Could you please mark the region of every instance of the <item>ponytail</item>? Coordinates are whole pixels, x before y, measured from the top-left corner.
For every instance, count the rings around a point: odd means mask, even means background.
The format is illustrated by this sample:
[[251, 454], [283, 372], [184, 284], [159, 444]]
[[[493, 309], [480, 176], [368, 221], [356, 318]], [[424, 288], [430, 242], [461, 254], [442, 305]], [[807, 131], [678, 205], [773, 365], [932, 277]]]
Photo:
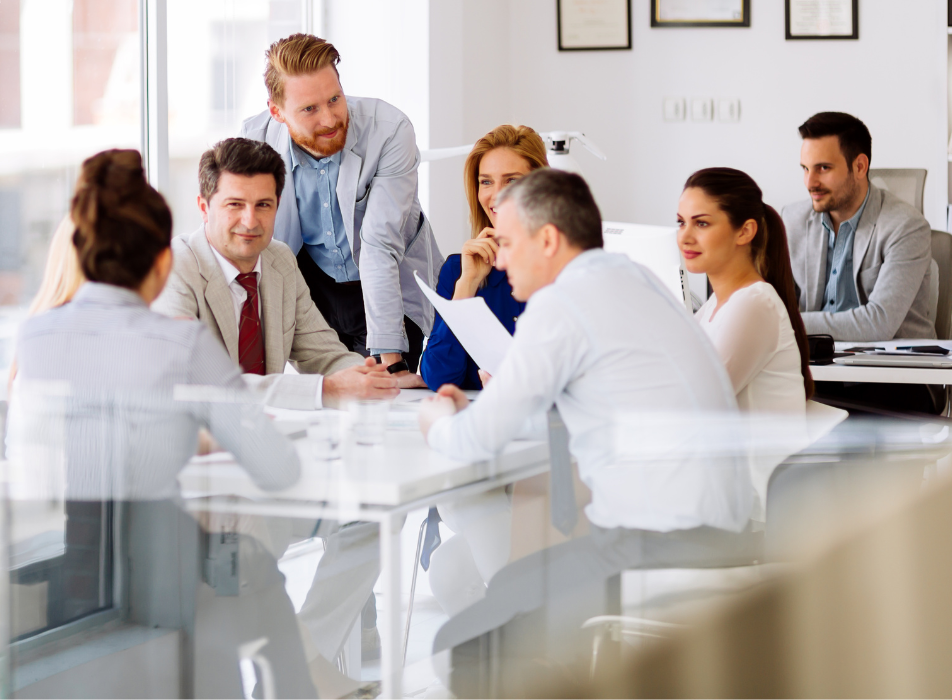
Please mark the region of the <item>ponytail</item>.
[[739, 229], [748, 219], [757, 222], [757, 232], [749, 245], [752, 261], [759, 274], [774, 288], [786, 308], [799, 350], [805, 395], [808, 400], [813, 396], [815, 387], [809, 367], [809, 346], [796, 295], [785, 229], [782, 219], [775, 209], [763, 202], [761, 190], [750, 176], [738, 170], [730, 168], [708, 168], [696, 172], [688, 178], [684, 188], [698, 188], [717, 201], [733, 226]]
[[782, 218], [774, 208], [764, 204], [763, 233], [758, 232], [757, 237], [763, 236], [764, 240], [762, 262], [758, 271], [775, 290], [786, 308], [799, 350], [801, 359], [801, 373], [803, 377], [806, 400], [813, 396], [815, 388], [809, 365], [809, 345], [805, 328], [800, 312], [795, 287], [785, 229]]

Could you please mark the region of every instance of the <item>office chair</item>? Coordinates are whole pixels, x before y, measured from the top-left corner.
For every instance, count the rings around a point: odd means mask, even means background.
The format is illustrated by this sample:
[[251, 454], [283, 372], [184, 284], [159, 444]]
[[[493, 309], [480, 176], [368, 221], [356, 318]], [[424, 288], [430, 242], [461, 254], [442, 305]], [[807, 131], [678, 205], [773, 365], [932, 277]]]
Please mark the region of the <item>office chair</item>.
[[933, 230], [931, 236], [932, 257], [937, 267], [938, 286], [937, 291], [937, 311], [935, 321], [936, 332], [939, 339], [945, 340], [952, 339], [952, 234], [944, 231]]
[[[602, 662], [599, 657], [604, 654], [609, 642], [617, 644], [625, 638], [641, 638], [647, 641], [664, 638], [673, 631], [684, 627], [683, 625], [624, 615], [603, 615], [586, 620], [582, 629], [593, 629], [594, 633], [590, 672], [590, 677], [593, 681], [598, 675]], [[809, 420], [807, 430], [809, 445], [814, 445], [825, 439], [833, 430], [848, 417], [847, 411], [810, 400], [807, 404], [807, 416]], [[771, 504], [778, 500], [773, 491], [784, 486], [783, 479], [776, 479], [778, 472], [783, 473], [790, 462], [794, 462], [796, 455], [792, 455], [776, 466], [768, 484], [766, 497], [767, 503], [767, 517], [766, 530], [771, 531]], [[765, 564], [774, 563], [766, 556], [745, 566], [738, 566], [733, 562], [708, 568], [747, 569]], [[683, 595], [686, 602], [700, 596], [709, 597], [712, 593], [707, 590], [692, 590]], [[767, 556], [769, 543], [765, 540], [763, 553]]]
[[923, 211], [923, 204], [924, 186], [927, 175], [927, 169], [916, 169], [882, 168], [882, 169], [869, 169], [869, 181], [881, 189], [885, 189], [916, 208], [921, 214]]

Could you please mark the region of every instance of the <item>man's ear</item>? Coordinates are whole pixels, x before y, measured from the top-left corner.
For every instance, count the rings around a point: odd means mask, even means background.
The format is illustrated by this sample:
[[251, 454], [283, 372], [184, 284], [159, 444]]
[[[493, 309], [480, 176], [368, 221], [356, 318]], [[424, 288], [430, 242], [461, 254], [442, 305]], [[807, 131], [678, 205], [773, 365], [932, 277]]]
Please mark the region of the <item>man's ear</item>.
[[864, 154], [860, 153], [856, 158], [853, 165], [854, 175], [857, 176], [868, 176], [870, 162], [868, 157]]
[[268, 104], [269, 111], [272, 117], [273, 118], [280, 123], [285, 123], [285, 121], [281, 108], [273, 101], [269, 99]]
[[202, 216], [203, 223], [208, 224], [208, 213], [209, 205], [207, 201], [201, 195], [197, 195], [197, 204]]
[[552, 224], [545, 224], [536, 235], [543, 237], [543, 253], [546, 257], [553, 258], [558, 254], [564, 244], [562, 240], [562, 235], [558, 229]]

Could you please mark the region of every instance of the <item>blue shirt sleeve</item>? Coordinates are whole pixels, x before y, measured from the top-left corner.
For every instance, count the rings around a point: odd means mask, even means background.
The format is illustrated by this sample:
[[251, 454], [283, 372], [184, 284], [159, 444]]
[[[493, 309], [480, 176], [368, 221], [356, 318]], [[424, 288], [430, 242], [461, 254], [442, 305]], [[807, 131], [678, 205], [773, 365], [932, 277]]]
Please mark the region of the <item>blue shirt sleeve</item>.
[[[478, 381], [478, 369], [439, 314], [436, 313], [433, 328], [421, 360], [421, 374], [428, 387], [434, 391], [444, 384], [453, 384], [465, 389], [476, 389], [481, 387]], [[452, 298], [456, 283], [461, 274], [461, 261], [459, 255], [449, 255], [441, 269], [436, 290], [439, 295], [447, 299]], [[473, 387], [467, 380], [469, 374], [475, 374], [478, 383]]]

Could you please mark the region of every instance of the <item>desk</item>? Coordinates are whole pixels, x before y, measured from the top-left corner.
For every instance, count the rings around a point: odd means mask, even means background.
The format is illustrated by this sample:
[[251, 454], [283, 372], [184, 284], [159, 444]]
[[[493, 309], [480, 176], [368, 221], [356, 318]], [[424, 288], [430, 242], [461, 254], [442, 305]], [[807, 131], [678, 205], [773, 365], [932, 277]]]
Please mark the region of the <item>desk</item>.
[[[279, 492], [264, 492], [257, 488], [229, 454], [221, 454], [194, 459], [178, 478], [189, 510], [281, 517], [371, 521], [379, 523], [381, 567], [385, 605], [381, 628], [382, 696], [396, 698], [402, 695], [402, 635], [400, 595], [400, 546], [399, 527], [403, 515], [440, 501], [473, 495], [548, 471], [548, 444], [537, 441], [513, 441], [497, 459], [476, 463], [465, 463], [450, 459], [429, 450], [413, 419], [414, 404], [430, 390], [404, 390], [391, 409], [392, 417], [383, 446], [363, 447], [344, 443], [343, 459], [332, 462], [314, 461], [307, 439], [295, 440], [302, 467], [302, 479], [292, 488]], [[304, 422], [309, 412], [275, 411], [277, 423]]]
[[[829, 365], [811, 365], [810, 370], [815, 381], [833, 381], [867, 383], [888, 383], [952, 385], [952, 370], [902, 367], [871, 367], [839, 365], [834, 363]], [[898, 346], [925, 345], [938, 345], [952, 350], [952, 340], [893, 340], [891, 341], [865, 342], [836, 342], [836, 352], [843, 352], [846, 348], [860, 346], [873, 346], [882, 347], [888, 350], [894, 349]]]

